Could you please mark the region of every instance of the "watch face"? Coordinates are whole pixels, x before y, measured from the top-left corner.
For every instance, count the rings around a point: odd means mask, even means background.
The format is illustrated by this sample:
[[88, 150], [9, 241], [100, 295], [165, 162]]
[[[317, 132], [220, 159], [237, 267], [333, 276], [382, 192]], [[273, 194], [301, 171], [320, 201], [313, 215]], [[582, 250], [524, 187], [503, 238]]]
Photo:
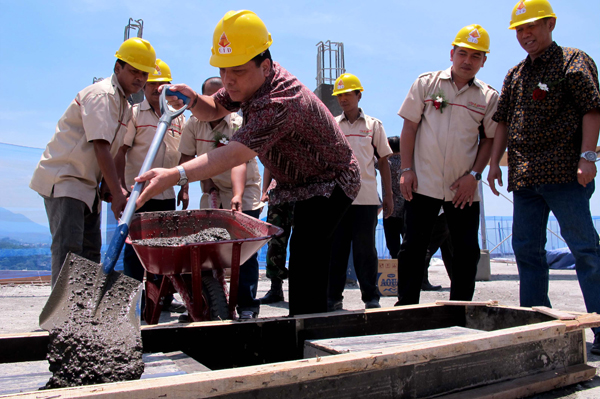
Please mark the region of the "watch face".
[[582, 154], [582, 157], [588, 161], [593, 162], [595, 162], [597, 158], [596, 153], [593, 151], [587, 151]]
[[481, 173], [476, 173], [475, 177], [477, 181], [481, 180], [482, 176]]

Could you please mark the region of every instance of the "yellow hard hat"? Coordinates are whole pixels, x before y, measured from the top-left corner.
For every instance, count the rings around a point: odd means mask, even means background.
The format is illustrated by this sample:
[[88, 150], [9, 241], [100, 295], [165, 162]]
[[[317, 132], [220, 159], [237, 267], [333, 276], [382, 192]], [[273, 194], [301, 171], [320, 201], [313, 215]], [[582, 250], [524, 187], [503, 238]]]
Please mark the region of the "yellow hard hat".
[[135, 38], [131, 38], [123, 42], [115, 55], [119, 59], [129, 64], [136, 69], [152, 74], [155, 70], [156, 56], [155, 50], [149, 42], [136, 36]]
[[269, 48], [272, 43], [271, 36], [262, 20], [256, 14], [251, 11], [245, 10], [239, 11], [230, 11], [220, 20], [215, 28], [213, 36], [213, 45], [211, 49], [212, 54], [210, 60], [210, 65], [220, 68], [239, 66], [246, 63]]
[[490, 41], [489, 35], [486, 30], [477, 24], [476, 24], [466, 26], [459, 30], [452, 44], [454, 46], [462, 47], [484, 52], [489, 53]]
[[154, 72], [148, 77], [148, 82], [171, 82], [172, 80], [170, 68], [165, 62], [160, 59], [156, 59], [156, 63]]
[[340, 94], [357, 90], [363, 91], [364, 90], [359, 79], [355, 75], [347, 73], [344, 73], [337, 78], [334, 85], [334, 89], [332, 95], [336, 96]]
[[540, 19], [551, 17], [556, 18], [551, 5], [547, 0], [521, 0], [515, 6], [512, 11], [509, 29], [514, 29], [520, 25], [530, 23]]

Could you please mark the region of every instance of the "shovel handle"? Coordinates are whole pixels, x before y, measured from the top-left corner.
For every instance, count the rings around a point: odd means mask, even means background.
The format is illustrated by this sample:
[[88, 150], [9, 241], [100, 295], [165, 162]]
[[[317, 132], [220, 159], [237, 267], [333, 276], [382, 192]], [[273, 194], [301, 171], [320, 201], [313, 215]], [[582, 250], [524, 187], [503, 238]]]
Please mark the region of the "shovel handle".
[[[156, 132], [153, 139], [138, 175], [142, 175], [150, 169], [163, 140], [165, 134], [173, 119], [183, 113], [187, 108], [189, 104], [189, 98], [180, 93], [171, 91], [167, 89], [162, 91], [160, 98], [160, 106], [162, 113], [158, 123]], [[102, 269], [105, 275], [113, 271], [128, 234], [129, 225], [135, 211], [136, 202], [142, 190], [145, 183], [136, 182], [127, 203], [106, 253], [102, 262]], [[168, 106], [165, 98], [167, 94], [176, 96], [183, 99], [185, 104], [180, 110], [172, 111]]]

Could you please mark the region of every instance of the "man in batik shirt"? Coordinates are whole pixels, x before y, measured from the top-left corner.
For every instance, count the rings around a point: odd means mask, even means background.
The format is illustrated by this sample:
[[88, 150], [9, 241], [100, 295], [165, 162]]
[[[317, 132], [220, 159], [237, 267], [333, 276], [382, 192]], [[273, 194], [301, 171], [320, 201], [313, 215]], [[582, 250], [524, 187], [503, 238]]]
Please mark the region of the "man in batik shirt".
[[[499, 162], [508, 144], [508, 190], [513, 191], [514, 207], [512, 243], [519, 271], [521, 306], [551, 306], [548, 295], [549, 283], [549, 269], [546, 259], [546, 228], [550, 210], [554, 214], [560, 225], [561, 233], [575, 257], [577, 274], [588, 313], [600, 313], [600, 248], [598, 234], [592, 222], [589, 201], [595, 189], [596, 164], [596, 149], [600, 127], [600, 95], [597, 69], [593, 60], [581, 50], [558, 46], [552, 39], [552, 33], [556, 25], [556, 17], [550, 4], [546, 0], [520, 1], [513, 9], [510, 29], [515, 29], [518, 42], [529, 56], [509, 71], [505, 79], [494, 120], [499, 121], [488, 178], [492, 191], [497, 195], [495, 180], [502, 186], [502, 175]], [[594, 328], [595, 338], [591, 351], [600, 355], [600, 328]]]

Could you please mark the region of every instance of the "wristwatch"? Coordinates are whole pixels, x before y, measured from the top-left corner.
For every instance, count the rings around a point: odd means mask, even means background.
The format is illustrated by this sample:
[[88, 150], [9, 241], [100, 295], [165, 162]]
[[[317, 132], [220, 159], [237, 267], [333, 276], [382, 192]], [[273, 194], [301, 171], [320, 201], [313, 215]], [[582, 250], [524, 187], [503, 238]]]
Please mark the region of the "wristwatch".
[[597, 156], [596, 152], [592, 151], [585, 151], [579, 156], [582, 158], [590, 162], [596, 162], [597, 158]]
[[184, 169], [181, 165], [179, 165], [176, 167], [179, 172], [180, 176], [179, 182], [178, 180], [177, 185], [182, 186], [183, 186], [188, 183], [188, 179]]
[[470, 174], [471, 175], [475, 178], [476, 181], [480, 181], [482, 178], [482, 177], [481, 173], [473, 171], [471, 171]]
[[408, 167], [400, 170], [400, 175], [401, 175], [405, 172], [414, 170], [410, 167]]

